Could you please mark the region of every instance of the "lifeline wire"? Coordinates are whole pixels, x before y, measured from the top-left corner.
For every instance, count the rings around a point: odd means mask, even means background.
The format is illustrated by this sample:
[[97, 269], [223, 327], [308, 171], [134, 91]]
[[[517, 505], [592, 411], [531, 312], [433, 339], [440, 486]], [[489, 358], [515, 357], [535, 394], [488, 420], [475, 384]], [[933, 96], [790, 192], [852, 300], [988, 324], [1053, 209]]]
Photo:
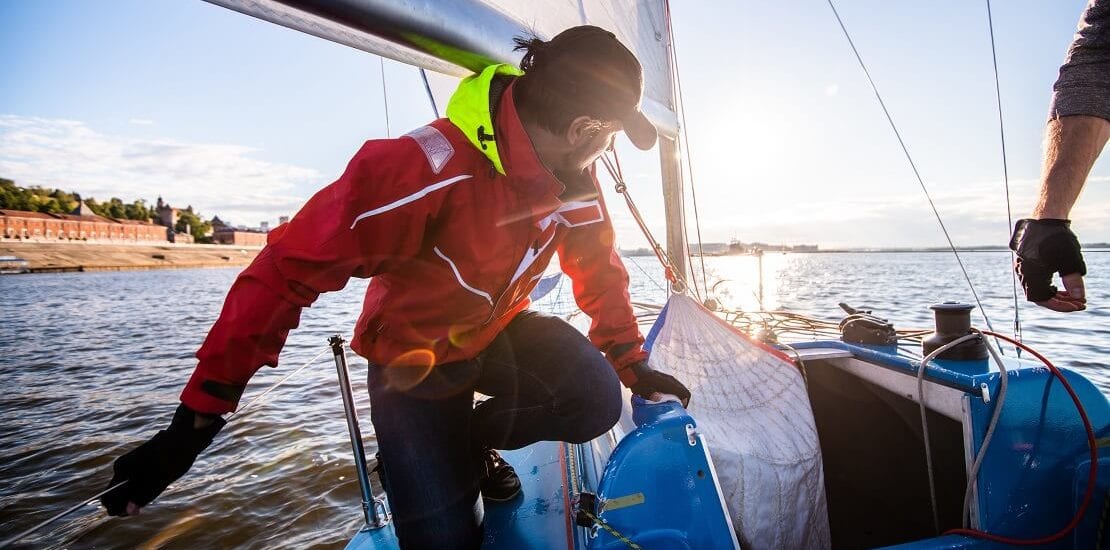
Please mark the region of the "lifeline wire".
[[[993, 27], [993, 20], [990, 0], [986, 0], [987, 10], [996, 93], [996, 101], [998, 109], [1001, 150], [1008, 226], [1007, 231], [1008, 236], [1014, 226], [1012, 215], [1011, 201], [1008, 177], [1008, 167], [1002, 107], [1000, 92], [999, 75]], [[1016, 271], [1010, 268], [1012, 279], [1014, 306], [1014, 336], [1021, 343], [1022, 337], [1019, 308], [1018, 285]], [[1015, 252], [1011, 249], [1011, 263], [1015, 262]], [[1016, 347], [1016, 352], [1020, 357], [1020, 348]]]
[[[20, 540], [46, 526], [66, 516], [115, 489], [123, 485], [128, 481], [124, 480], [103, 490], [98, 493], [26, 530], [3, 543], [0, 548], [7, 548]], [[229, 420], [238, 414], [242, 413], [260, 401], [268, 394], [286, 381], [312, 364], [331, 349], [326, 348], [299, 368], [285, 376], [261, 394], [253, 399], [244, 406], [228, 416]]]
[[896, 125], [881, 95], [849, 33], [834, 5], [832, 0], [826, 0], [832, 11], [867, 79], [888, 121], [934, 214], [967, 282], [987, 326], [994, 332], [992, 323], [989, 319], [965, 266], [920, 174]]

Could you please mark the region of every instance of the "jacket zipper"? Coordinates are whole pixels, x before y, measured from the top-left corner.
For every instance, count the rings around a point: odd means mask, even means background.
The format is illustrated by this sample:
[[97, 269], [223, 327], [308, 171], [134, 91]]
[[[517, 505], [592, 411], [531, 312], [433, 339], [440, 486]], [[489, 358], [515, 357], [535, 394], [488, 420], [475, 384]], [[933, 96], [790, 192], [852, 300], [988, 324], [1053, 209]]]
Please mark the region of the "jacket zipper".
[[[482, 326], [486, 326], [493, 321], [501, 301], [508, 292], [509, 290], [513, 288], [514, 284], [523, 278], [523, 274], [516, 281], [512, 280], [512, 275], [510, 275], [510, 281], [494, 302], [490, 313], [486, 320], [483, 322]], [[534, 243], [535, 239], [529, 238], [524, 241], [527, 243], [532, 240], [532, 244], [525, 244], [525, 245], [520, 255], [513, 257], [519, 257], [518, 264], [522, 261], [529, 248], [535, 247]]]

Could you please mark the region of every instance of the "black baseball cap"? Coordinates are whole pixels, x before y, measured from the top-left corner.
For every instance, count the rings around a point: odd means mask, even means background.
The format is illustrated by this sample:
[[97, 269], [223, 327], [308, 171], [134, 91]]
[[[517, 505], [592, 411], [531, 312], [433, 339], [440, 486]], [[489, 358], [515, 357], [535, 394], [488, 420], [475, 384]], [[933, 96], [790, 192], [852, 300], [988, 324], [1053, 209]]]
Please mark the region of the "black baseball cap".
[[625, 133], [636, 147], [642, 150], [650, 149], [656, 142], [657, 130], [640, 109], [643, 86], [643, 73], [641, 65], [632, 52], [619, 41], [613, 33], [597, 26], [585, 25], [566, 29], [547, 42], [534, 41], [529, 49], [533, 57], [527, 71], [530, 77], [537, 77], [551, 90], [561, 94], [585, 112], [604, 120], [620, 120]]

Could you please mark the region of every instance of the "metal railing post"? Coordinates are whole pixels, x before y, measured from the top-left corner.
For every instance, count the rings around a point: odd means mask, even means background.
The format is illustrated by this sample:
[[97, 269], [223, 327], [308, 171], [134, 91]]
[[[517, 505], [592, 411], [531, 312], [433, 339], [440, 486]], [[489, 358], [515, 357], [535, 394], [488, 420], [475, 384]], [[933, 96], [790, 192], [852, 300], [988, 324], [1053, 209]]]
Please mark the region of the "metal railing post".
[[364, 447], [355, 407], [348, 372], [344, 345], [345, 341], [339, 334], [329, 338], [336, 365], [351, 444], [362, 495], [362, 506], [367, 527], [376, 529], [385, 526], [389, 521], [388, 515], [385, 511], [384, 503], [375, 498], [370, 484], [369, 473], [367, 466]]

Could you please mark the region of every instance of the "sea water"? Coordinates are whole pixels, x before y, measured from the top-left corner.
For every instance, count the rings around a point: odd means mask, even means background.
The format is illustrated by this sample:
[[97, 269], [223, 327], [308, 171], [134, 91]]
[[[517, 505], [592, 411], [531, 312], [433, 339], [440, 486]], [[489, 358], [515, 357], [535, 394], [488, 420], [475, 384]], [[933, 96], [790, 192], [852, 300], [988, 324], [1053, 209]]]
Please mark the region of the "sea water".
[[[156, 271], [0, 276], [0, 539], [4, 539], [102, 490], [111, 478], [111, 461], [166, 426], [195, 363], [193, 356], [218, 313], [238, 269]], [[317, 363], [289, 380], [258, 406], [233, 419], [189, 472], [137, 518], [109, 519], [95, 503], [24, 540], [27, 547], [94, 548], [342, 547], [361, 525], [360, 497], [332, 360], [327, 353]], [[928, 305], [948, 299], [975, 303], [969, 286], [951, 253], [767, 253], [763, 256], [704, 257], [705, 277], [701, 276], [702, 259], [696, 258], [698, 293], [731, 308], [789, 310], [835, 321], [844, 315], [837, 302], [871, 310], [902, 328], [930, 328], [933, 319]], [[1071, 314], [1051, 313], [1020, 300], [1018, 306], [1025, 340], [1060, 365], [1081, 372], [1110, 395], [1110, 252], [1087, 252], [1089, 310]], [[367, 282], [353, 279], [343, 291], [326, 295], [302, 314], [300, 327], [291, 333], [277, 369], [262, 368], [244, 395], [244, 403], [325, 348], [328, 336], [339, 332], [349, 339]], [[1007, 252], [963, 253], [964, 263], [994, 330], [1012, 334], [1014, 323], [1013, 285]], [[661, 304], [666, 297], [662, 271], [653, 257], [626, 258], [634, 300]], [[365, 363], [351, 355], [352, 382], [369, 456], [375, 449], [365, 385]], [[563, 284], [539, 304], [556, 308], [571, 304], [570, 284]], [[972, 323], [985, 328], [983, 316], [976, 311]]]

